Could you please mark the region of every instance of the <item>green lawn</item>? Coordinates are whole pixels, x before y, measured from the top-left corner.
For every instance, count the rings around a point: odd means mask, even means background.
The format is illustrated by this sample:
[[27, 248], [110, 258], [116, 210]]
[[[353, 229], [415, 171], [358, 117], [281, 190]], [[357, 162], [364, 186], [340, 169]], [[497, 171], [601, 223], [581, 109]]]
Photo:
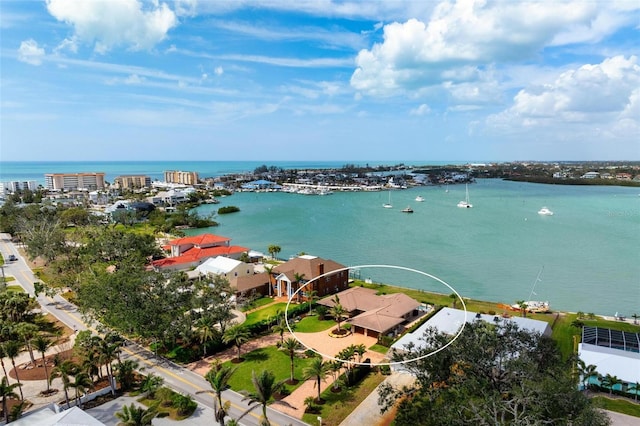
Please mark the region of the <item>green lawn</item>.
[[372, 345], [374, 346], [369, 347], [369, 351], [370, 350], [383, 354], [387, 354], [390, 348], [383, 345], [377, 344]]
[[640, 417], [640, 404], [631, 402], [627, 400], [621, 399], [612, 399], [605, 396], [599, 396], [591, 398], [595, 401], [604, 409], [621, 413], [636, 417]]
[[312, 316], [307, 316], [295, 324], [294, 332], [309, 333], [318, 332], [326, 330], [337, 324], [332, 319], [319, 320], [317, 314]]
[[256, 309], [269, 304], [273, 302], [273, 299], [269, 297], [263, 297], [254, 301], [249, 305], [244, 308], [243, 311], [247, 311], [252, 309]]
[[281, 303], [277, 303], [258, 310], [247, 315], [247, 320], [244, 324], [248, 325], [256, 323], [260, 321], [275, 317], [279, 312], [284, 313], [287, 304], [283, 302]]
[[17, 285], [8, 285], [6, 288], [7, 291], [10, 292], [23, 293], [24, 291], [24, 290], [21, 286]]
[[321, 412], [317, 414], [304, 413], [302, 420], [311, 425], [318, 425], [317, 417], [321, 416], [323, 425], [339, 425], [368, 395], [372, 393], [381, 382], [387, 377], [379, 373], [372, 373], [354, 388], [344, 389], [338, 393], [332, 393], [330, 387], [321, 394], [322, 399], [326, 402], [321, 407]]
[[[250, 391], [254, 389], [251, 379], [253, 370], [257, 374], [266, 369], [274, 373], [277, 381], [290, 379], [290, 359], [288, 354], [274, 346], [268, 346], [242, 355], [245, 361], [235, 364], [229, 361], [224, 364], [237, 368], [229, 383], [231, 388], [236, 391], [246, 390]], [[286, 385], [287, 390], [292, 391], [302, 384], [303, 372], [304, 368], [311, 363], [312, 358], [296, 358], [294, 361], [294, 377], [301, 381], [296, 385]]]

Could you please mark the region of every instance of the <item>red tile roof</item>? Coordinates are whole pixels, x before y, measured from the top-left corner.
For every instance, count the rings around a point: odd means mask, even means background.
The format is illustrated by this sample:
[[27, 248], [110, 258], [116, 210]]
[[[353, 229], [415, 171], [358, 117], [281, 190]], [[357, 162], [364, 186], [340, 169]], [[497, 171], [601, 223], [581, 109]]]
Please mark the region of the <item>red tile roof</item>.
[[217, 246], [204, 248], [194, 247], [186, 251], [183, 255], [157, 260], [151, 263], [155, 268], [164, 268], [177, 265], [199, 263], [209, 258], [220, 256], [229, 256], [233, 254], [237, 254], [250, 251], [249, 249], [241, 246]]
[[203, 234], [199, 235], [186, 237], [181, 238], [170, 241], [166, 244], [173, 246], [191, 244], [195, 246], [199, 246], [216, 244], [225, 243], [231, 240], [231, 239], [227, 237], [219, 236], [212, 234]]

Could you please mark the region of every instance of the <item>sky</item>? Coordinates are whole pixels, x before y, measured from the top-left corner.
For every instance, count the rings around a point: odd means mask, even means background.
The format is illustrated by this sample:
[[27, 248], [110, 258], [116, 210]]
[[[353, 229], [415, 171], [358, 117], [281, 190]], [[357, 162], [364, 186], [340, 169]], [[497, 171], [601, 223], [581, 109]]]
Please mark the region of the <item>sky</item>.
[[0, 1], [0, 161], [142, 160], [474, 161], [640, 160], [640, 2], [633, 0], [526, 1], [507, 0], [411, 1], [291, 0], [45, 0], [4, 0]]

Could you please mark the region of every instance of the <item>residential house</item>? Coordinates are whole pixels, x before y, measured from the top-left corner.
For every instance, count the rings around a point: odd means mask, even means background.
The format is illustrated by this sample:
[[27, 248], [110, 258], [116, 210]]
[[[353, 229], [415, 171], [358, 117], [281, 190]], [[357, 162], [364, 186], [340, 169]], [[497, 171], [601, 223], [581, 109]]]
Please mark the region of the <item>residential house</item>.
[[272, 288], [272, 294], [278, 297], [290, 297], [300, 288], [304, 286], [304, 288], [298, 295], [300, 301], [311, 291], [315, 291], [317, 296], [321, 297], [326, 295], [333, 294], [348, 288], [348, 269], [343, 265], [331, 260], [309, 255], [302, 255], [292, 259], [273, 268], [272, 272], [275, 276], [275, 281]]
[[335, 304], [337, 295], [340, 304], [348, 313], [349, 319], [347, 320], [352, 326], [352, 331], [369, 336], [377, 337], [381, 335], [395, 335], [403, 330], [403, 325], [416, 319], [420, 314], [420, 303], [403, 293], [396, 293], [385, 295], [377, 295], [375, 290], [362, 287], [353, 287], [321, 300], [317, 303], [332, 308]]
[[211, 234], [200, 235], [181, 238], [170, 241], [164, 247], [169, 253], [169, 257], [153, 261], [151, 266], [155, 270], [186, 270], [199, 266], [209, 259], [221, 256], [233, 259], [239, 259], [243, 253], [247, 253], [250, 250], [246, 247], [230, 245], [231, 238], [218, 236]]

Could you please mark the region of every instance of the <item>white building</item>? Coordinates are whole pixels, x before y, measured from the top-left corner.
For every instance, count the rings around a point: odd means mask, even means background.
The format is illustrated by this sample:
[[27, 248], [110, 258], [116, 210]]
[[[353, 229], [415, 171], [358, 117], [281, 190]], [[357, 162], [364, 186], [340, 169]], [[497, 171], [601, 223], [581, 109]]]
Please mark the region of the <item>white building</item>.
[[195, 269], [199, 275], [205, 276], [210, 275], [216, 275], [221, 276], [230, 280], [237, 277], [253, 275], [254, 271], [253, 265], [242, 262], [228, 257], [219, 256], [207, 260]]

